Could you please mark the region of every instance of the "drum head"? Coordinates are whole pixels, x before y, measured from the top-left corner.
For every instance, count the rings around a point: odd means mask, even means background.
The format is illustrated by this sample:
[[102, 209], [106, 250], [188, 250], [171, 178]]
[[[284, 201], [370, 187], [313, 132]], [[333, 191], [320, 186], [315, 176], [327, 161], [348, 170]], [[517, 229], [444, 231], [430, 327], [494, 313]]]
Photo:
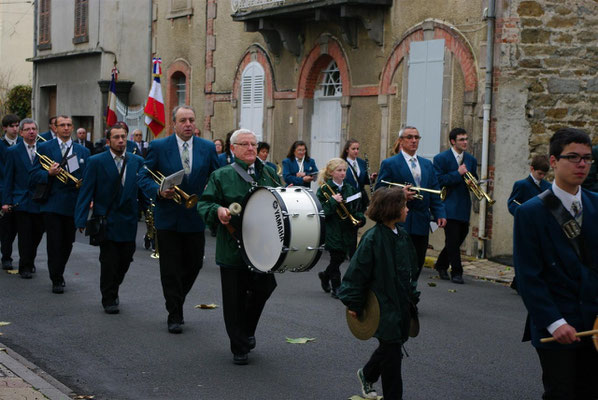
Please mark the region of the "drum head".
[[259, 187], [249, 194], [243, 207], [242, 220], [242, 251], [245, 261], [251, 266], [263, 272], [273, 272], [279, 267], [284, 258], [283, 247], [288, 246], [288, 234], [285, 239], [285, 232], [289, 231], [288, 219], [283, 214], [283, 203], [274, 189], [263, 187]]

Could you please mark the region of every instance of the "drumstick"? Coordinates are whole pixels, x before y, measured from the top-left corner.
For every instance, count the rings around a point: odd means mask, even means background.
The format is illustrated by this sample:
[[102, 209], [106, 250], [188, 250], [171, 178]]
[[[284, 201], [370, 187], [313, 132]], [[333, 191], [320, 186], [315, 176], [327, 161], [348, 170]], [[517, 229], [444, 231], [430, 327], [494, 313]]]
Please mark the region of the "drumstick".
[[[578, 332], [574, 335], [577, 337], [581, 337], [588, 336], [596, 334], [598, 334], [598, 329], [594, 329], [594, 330], [585, 331], [581, 332]], [[542, 343], [544, 343], [556, 341], [557, 340], [553, 337], [548, 337], [550, 338], [543, 338], [539, 341]]]
[[242, 210], [242, 206], [238, 203], [235, 202], [230, 204], [227, 210], [228, 214], [232, 216], [235, 216], [240, 214]]

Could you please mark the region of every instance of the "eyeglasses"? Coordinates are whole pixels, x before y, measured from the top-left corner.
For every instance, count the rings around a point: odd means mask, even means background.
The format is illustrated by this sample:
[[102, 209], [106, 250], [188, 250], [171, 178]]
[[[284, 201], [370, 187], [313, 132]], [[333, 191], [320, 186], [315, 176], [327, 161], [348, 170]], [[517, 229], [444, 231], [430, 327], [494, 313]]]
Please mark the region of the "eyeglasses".
[[249, 143], [245, 142], [247, 143], [234, 143], [234, 145], [244, 147], [251, 147], [255, 148], [257, 147], [257, 143]]
[[572, 153], [574, 154], [569, 154], [556, 156], [557, 160], [560, 159], [565, 159], [572, 163], [577, 164], [579, 164], [582, 160], [587, 164], [592, 164], [594, 161], [591, 154], [586, 155], [582, 156], [578, 154]]
[[421, 138], [421, 136], [417, 135], [408, 135], [400, 137], [408, 140], [416, 139], [414, 140], [420, 140]]

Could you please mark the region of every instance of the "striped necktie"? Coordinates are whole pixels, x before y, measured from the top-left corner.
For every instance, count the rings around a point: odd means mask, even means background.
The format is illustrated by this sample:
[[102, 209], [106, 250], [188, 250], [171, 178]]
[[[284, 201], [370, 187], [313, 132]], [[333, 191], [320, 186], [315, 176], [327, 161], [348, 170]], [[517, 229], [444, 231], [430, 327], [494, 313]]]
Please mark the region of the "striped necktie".
[[186, 175], [189, 175], [191, 171], [189, 153], [188, 143], [184, 141], [183, 145], [182, 156], [182, 162], [184, 169]]

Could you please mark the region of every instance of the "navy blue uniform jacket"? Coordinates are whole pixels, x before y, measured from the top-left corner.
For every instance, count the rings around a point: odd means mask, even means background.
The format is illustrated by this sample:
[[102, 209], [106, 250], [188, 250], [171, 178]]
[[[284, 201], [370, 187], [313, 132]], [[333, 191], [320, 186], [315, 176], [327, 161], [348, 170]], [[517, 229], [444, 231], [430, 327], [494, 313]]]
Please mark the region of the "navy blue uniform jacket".
[[[285, 182], [287, 186], [291, 184], [295, 186], [299, 186], [310, 187], [310, 183], [305, 183], [302, 178], [297, 177], [296, 175], [299, 171], [299, 165], [295, 159], [284, 158], [283, 163], [283, 177]], [[313, 174], [319, 172], [315, 162], [312, 158], [305, 158], [303, 167], [306, 174]], [[315, 182], [316, 175], [313, 175]]]
[[[425, 236], [429, 234], [430, 227], [429, 224], [432, 219], [446, 218], [446, 213], [439, 196], [422, 191], [423, 200], [413, 199], [406, 204], [409, 209], [405, 223], [401, 224], [406, 230], [410, 234]], [[382, 161], [379, 172], [376, 189], [386, 185], [381, 183], [382, 180], [395, 183], [405, 184], [409, 183], [416, 187], [415, 180], [407, 163], [403, 155], [400, 153]], [[439, 188], [433, 165], [429, 160], [418, 156], [417, 158], [421, 169], [421, 187], [431, 189], [438, 190]]]
[[507, 203], [509, 212], [514, 216], [516, 210], [519, 206], [514, 200], [522, 204], [532, 198], [543, 192], [551, 187], [551, 184], [545, 180], [540, 180], [540, 186], [537, 186], [531, 176], [528, 175], [528, 177], [524, 179], [515, 182], [510, 196]]
[[[518, 290], [529, 313], [524, 339], [530, 336], [534, 347], [561, 349], [578, 346], [580, 344], [563, 345], [556, 343], [539, 343], [540, 338], [551, 336], [546, 328], [555, 321], [563, 318], [578, 331], [590, 330], [598, 313], [598, 272], [592, 271], [581, 263], [558, 223], [538, 196], [519, 206], [515, 214], [514, 233], [514, 263]], [[582, 193], [583, 220], [582, 225], [582, 234], [585, 238], [594, 266], [598, 261], [598, 227], [595, 222], [598, 218], [598, 195], [584, 189]]]
[[4, 183], [4, 188], [2, 200], [2, 204], [9, 204], [14, 206], [13, 210], [34, 213], [40, 213], [40, 204], [31, 200], [32, 194], [29, 184], [29, 175], [31, 170], [37, 161], [34, 159], [33, 165], [30, 160], [29, 153], [24, 142], [21, 142], [16, 145], [9, 147], [5, 154]]
[[[439, 185], [442, 187], [447, 186], [447, 196], [444, 202], [447, 218], [460, 221], [468, 222], [470, 218], [471, 204], [471, 197], [467, 186], [463, 178], [458, 171], [458, 164], [450, 148], [434, 157], [433, 161]], [[477, 179], [477, 160], [470, 154], [465, 151], [463, 159], [468, 171]]]

